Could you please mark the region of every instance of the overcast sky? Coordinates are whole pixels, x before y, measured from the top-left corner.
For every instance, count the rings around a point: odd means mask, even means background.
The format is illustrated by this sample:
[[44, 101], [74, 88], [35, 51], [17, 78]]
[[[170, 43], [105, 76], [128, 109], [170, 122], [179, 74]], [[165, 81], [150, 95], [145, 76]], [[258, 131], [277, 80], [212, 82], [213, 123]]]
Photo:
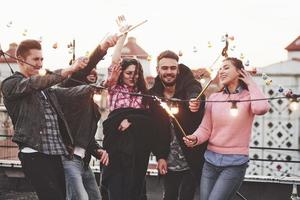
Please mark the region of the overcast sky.
[[[151, 65], [155, 67], [155, 57], [163, 50], [170, 49], [176, 52], [180, 50], [184, 53], [180, 60], [192, 67], [198, 67], [209, 66], [219, 54], [224, 45], [221, 41], [221, 37], [226, 33], [235, 37], [234, 43], [230, 44], [236, 46], [235, 51], [230, 51], [230, 55], [239, 57], [241, 52], [245, 55], [245, 60], [249, 60], [252, 66], [261, 67], [287, 59], [285, 47], [300, 35], [300, 0], [211, 0], [207, 1], [199, 0], [153, 0], [149, 1], [139, 0], [56, 0], [8, 0], [1, 1], [0, 34], [0, 44], [5, 51], [12, 41], [18, 42], [24, 39], [31, 38], [38, 39], [42, 36], [45, 61], [44, 68], [55, 68], [66, 65], [71, 56], [68, 52], [67, 45], [72, 39], [76, 39], [77, 46], [76, 50], [77, 56], [82, 55], [91, 50], [97, 45], [107, 32], [113, 33], [118, 30], [114, 19], [119, 15], [124, 14], [130, 24], [135, 24], [147, 19], [149, 21], [128, 35], [137, 37], [137, 41], [153, 58]], [[110, 52], [101, 66], [106, 66], [110, 59]], [[58, 49], [53, 49], [51, 45], [58, 42]], [[26, 36], [22, 35], [25, 28], [28, 32]], [[207, 47], [210, 40], [212, 47]], [[195, 45], [197, 52], [192, 51]]]

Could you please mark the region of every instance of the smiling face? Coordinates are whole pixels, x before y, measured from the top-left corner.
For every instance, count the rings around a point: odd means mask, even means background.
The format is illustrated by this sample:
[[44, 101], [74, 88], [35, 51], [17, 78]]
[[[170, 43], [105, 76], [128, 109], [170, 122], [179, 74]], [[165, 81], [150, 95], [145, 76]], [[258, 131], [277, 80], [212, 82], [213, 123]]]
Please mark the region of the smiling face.
[[240, 74], [238, 70], [233, 64], [230, 60], [225, 60], [224, 62], [223, 60], [222, 66], [219, 71], [219, 79], [222, 85], [227, 86], [231, 84], [233, 84], [238, 83]]
[[[26, 62], [26, 63], [20, 61], [19, 64], [21, 73], [27, 77], [28, 77], [39, 74], [38, 73], [39, 69], [41, 69], [43, 64], [43, 59], [42, 50], [34, 49], [30, 49], [28, 52], [27, 56], [25, 58], [21, 56], [19, 58], [24, 61]], [[26, 64], [27, 62], [28, 64]], [[31, 66], [32, 65], [34, 66]]]
[[136, 66], [132, 64], [128, 66], [122, 73], [122, 80], [124, 84], [131, 87], [135, 87], [137, 83], [139, 75], [138, 74], [137, 72], [136, 74]]
[[162, 82], [167, 86], [171, 86], [175, 85], [177, 76], [178, 72], [179, 74], [178, 62], [177, 60], [170, 58], [161, 58], [163, 59], [159, 60], [157, 68], [157, 72]]

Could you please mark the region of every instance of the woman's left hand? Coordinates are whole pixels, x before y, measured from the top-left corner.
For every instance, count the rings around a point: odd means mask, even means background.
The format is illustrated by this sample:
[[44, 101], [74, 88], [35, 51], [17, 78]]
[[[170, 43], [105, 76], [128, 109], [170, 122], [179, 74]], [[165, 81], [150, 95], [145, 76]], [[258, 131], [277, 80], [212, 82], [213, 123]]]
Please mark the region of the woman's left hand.
[[106, 167], [109, 163], [109, 157], [108, 153], [104, 150], [103, 149], [99, 149], [98, 148], [97, 153], [99, 157], [98, 159], [100, 159], [100, 163], [104, 164]]
[[124, 119], [120, 124], [118, 128], [119, 131], [124, 131], [132, 124], [126, 119]]
[[252, 78], [251, 74], [247, 71], [245, 69], [241, 69], [239, 72], [241, 76], [240, 77], [239, 79], [243, 81], [244, 82], [246, 83], [244, 84], [250, 85], [254, 83], [255, 83], [253, 79]]

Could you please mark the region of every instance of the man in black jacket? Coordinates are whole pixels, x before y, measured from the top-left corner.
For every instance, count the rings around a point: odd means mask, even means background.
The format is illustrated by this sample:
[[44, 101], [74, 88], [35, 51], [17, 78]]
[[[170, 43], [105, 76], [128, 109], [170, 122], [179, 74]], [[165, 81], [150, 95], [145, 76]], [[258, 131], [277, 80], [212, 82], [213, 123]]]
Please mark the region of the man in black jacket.
[[35, 40], [24, 40], [19, 45], [17, 49], [16, 54], [20, 61], [18, 62], [20, 71], [15, 73], [3, 81], [1, 90], [4, 98], [4, 103], [11, 118], [14, 126], [15, 133], [12, 140], [17, 143], [20, 149], [19, 156], [25, 176], [30, 180], [37, 193], [40, 200], [65, 200], [65, 178], [61, 159], [61, 155], [67, 155], [69, 150], [73, 145], [73, 138], [59, 102], [68, 101], [93, 92], [93, 88], [88, 86], [82, 86], [68, 89], [54, 88], [50, 87], [61, 82], [78, 70], [82, 69], [87, 65], [87, 60], [81, 59], [77, 60], [72, 66], [61, 70], [57, 70], [44, 76], [39, 76], [39, 71], [42, 67], [43, 63], [43, 57], [40, 43]]
[[[205, 145], [201, 145], [196, 149], [187, 148], [184, 144], [183, 139], [183, 134], [180, 129], [159, 105], [154, 103], [152, 110], [154, 112], [158, 112], [166, 118], [162, 124], [166, 124], [169, 128], [169, 131], [162, 135], [161, 134], [157, 140], [156, 149], [159, 153], [160, 157], [157, 157], [159, 174], [164, 175], [164, 200], [175, 200], [180, 199], [189, 200], [193, 199], [196, 187], [198, 185], [204, 160], [203, 158], [205, 147]], [[188, 102], [184, 102], [178, 103], [179, 112], [175, 116], [178, 120], [187, 134], [192, 134], [200, 124], [204, 113], [204, 104], [193, 100], [201, 91], [201, 84], [197, 81], [195, 79], [190, 69], [182, 64], [178, 64], [179, 57], [173, 52], [168, 50], [161, 53], [157, 59], [157, 71], [158, 75], [155, 79], [155, 85], [150, 89], [150, 93], [152, 94], [170, 99], [173, 98], [191, 100]]]
[[[67, 200], [77, 200], [100, 199], [100, 191], [93, 173], [89, 165], [90, 160], [92, 155], [98, 159], [99, 159], [102, 164], [107, 165], [109, 161], [107, 152], [99, 146], [95, 139], [95, 135], [97, 130], [97, 125], [101, 116], [97, 106], [93, 101], [92, 95], [88, 95], [78, 99], [74, 99], [62, 105], [66, 120], [68, 122], [74, 141], [74, 149], [72, 158], [67, 157], [63, 157], [63, 164], [65, 172], [67, 191]], [[73, 87], [78, 85], [96, 83], [97, 79], [97, 74], [95, 69], [98, 62], [106, 55], [107, 49], [115, 45], [118, 39], [117, 36], [110, 36], [91, 53], [87, 66], [83, 69], [73, 74], [70, 79], [65, 80], [60, 86], [63, 87]]]

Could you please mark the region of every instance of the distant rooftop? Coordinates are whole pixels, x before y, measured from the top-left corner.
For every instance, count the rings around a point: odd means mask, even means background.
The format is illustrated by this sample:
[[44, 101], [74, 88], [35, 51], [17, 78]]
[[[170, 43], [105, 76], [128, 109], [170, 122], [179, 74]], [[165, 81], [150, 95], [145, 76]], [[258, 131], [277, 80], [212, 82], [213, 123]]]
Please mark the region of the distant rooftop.
[[130, 37], [129, 36], [128, 41], [124, 46], [121, 52], [123, 58], [124, 57], [136, 57], [142, 59], [147, 59], [149, 55], [147, 52], [136, 43], [136, 38], [132, 37]]
[[300, 34], [294, 41], [285, 48], [287, 51], [300, 51]]
[[[9, 49], [4, 53], [6, 53], [12, 56], [15, 56], [17, 47], [19, 45], [16, 43], [12, 43], [9, 45]], [[7, 56], [6, 57], [6, 61], [5, 59], [2, 55], [0, 58], [0, 63], [7, 63], [5, 62], [12, 63], [16, 63], [18, 62], [14, 59]]]

